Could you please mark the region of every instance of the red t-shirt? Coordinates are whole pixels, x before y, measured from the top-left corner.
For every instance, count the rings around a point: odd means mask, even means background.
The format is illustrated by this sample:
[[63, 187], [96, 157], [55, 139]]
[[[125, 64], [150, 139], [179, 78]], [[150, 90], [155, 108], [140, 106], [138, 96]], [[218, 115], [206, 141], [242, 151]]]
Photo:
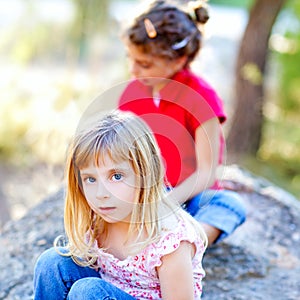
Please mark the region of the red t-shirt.
[[[134, 80], [126, 87], [121, 96], [119, 102], [119, 109], [127, 111], [131, 111], [145, 120], [152, 130], [159, 145], [166, 169], [166, 176], [169, 183], [174, 187], [191, 175], [196, 170], [195, 143], [195, 130], [203, 123], [217, 116], [222, 124], [226, 119], [221, 100], [213, 89], [202, 79], [198, 77], [189, 70], [185, 69], [176, 74], [160, 91], [160, 101], [159, 106], [155, 105], [153, 98], [151, 87], [143, 85], [140, 81]], [[220, 153], [220, 163], [222, 160], [222, 152], [223, 146], [221, 146]], [[223, 139], [220, 133], [221, 145], [223, 145]]]

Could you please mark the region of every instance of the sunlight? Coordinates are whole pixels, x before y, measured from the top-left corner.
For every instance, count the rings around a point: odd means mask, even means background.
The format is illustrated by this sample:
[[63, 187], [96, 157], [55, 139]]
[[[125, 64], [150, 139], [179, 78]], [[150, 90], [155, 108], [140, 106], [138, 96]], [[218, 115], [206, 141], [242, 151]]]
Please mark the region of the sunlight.
[[299, 49], [299, 42], [295, 40], [287, 38], [281, 35], [277, 34], [273, 34], [270, 38], [269, 43], [271, 49], [280, 53], [287, 53], [292, 54], [296, 53]]

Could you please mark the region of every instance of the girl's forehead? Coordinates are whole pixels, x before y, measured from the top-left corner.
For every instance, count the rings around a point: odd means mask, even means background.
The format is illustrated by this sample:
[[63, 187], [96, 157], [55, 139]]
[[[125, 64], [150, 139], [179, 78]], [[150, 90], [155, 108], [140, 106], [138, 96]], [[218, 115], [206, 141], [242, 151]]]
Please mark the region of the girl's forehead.
[[[148, 47], [145, 47], [145, 45], [137, 45], [133, 43], [129, 42], [124, 46], [128, 55], [129, 59], [133, 59], [137, 61], [143, 61], [148, 62], [154, 64], [157, 62], [157, 64], [165, 63], [169, 63], [171, 58], [173, 57], [171, 51], [170, 53], [168, 51], [160, 49], [160, 46], [156, 45], [158, 46], [152, 45], [153, 46], [148, 45]], [[169, 56], [168, 53], [170, 54]]]
[[133, 43], [129, 42], [127, 43], [126, 44], [126, 49], [127, 53], [128, 53], [132, 56], [138, 56], [145, 57], [145, 58], [150, 56], [150, 54], [146, 52], [143, 46], [141, 45], [137, 45]]
[[108, 154], [104, 154], [94, 159], [89, 159], [83, 167], [79, 169], [95, 168], [114, 169], [122, 169], [133, 170], [132, 165], [130, 161], [129, 160], [119, 159], [114, 159]]

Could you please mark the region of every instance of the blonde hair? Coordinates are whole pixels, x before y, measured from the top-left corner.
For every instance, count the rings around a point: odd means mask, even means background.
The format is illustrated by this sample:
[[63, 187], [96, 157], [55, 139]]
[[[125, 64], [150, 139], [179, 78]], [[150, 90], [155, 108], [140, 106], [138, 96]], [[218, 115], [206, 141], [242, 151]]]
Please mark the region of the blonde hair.
[[[165, 198], [164, 173], [164, 168], [160, 158], [160, 152], [156, 142], [148, 126], [140, 118], [129, 112], [122, 112], [115, 110], [83, 129], [78, 130], [69, 149], [66, 167], [67, 191], [66, 196], [64, 218], [65, 231], [68, 241], [67, 247], [69, 251], [66, 255], [71, 255], [76, 262], [81, 265], [95, 265], [97, 258], [96, 240], [100, 237], [105, 239], [107, 233], [106, 222], [89, 207], [83, 192], [79, 170], [85, 167], [91, 162], [98, 166], [107, 154], [112, 161], [117, 163], [129, 160], [137, 177], [139, 190], [138, 197], [138, 205], [134, 205], [127, 237], [134, 237], [136, 242], [132, 249], [138, 251], [159, 238], [162, 228], [162, 221], [167, 215], [174, 214], [174, 210], [178, 210], [179, 206], [173, 203], [169, 203]], [[201, 231], [201, 235], [205, 241], [206, 235]]]

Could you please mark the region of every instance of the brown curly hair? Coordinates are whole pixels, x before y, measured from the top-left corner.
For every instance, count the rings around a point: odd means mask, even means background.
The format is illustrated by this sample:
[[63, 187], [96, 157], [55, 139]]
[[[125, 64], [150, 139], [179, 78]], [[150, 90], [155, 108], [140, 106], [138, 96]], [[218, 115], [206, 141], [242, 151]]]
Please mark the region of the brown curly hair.
[[[200, 49], [201, 45], [202, 33], [198, 27], [199, 24], [205, 24], [209, 18], [207, 8], [204, 2], [199, 6], [194, 6], [190, 13], [186, 11], [179, 6], [167, 1], [154, 1], [148, 10], [135, 18], [132, 24], [127, 28], [123, 34], [123, 38], [127, 41], [141, 48], [143, 52], [152, 55], [171, 59], [175, 59], [184, 56], [188, 57], [188, 63], [194, 59]], [[155, 34], [149, 34], [146, 27], [145, 20], [151, 24]], [[195, 3], [202, 1], [190, 1]]]

